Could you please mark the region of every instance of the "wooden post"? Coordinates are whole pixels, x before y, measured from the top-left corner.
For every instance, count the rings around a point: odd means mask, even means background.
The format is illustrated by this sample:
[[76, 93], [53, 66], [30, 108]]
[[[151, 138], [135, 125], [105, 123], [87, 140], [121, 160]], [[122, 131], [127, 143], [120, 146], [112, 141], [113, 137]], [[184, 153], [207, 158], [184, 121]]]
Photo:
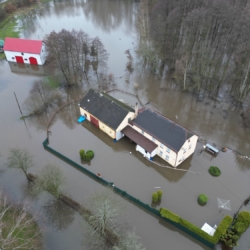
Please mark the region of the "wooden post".
[[20, 107], [18, 100], [14, 91], [15, 98], [20, 111], [20, 112], [23, 117], [23, 114]]

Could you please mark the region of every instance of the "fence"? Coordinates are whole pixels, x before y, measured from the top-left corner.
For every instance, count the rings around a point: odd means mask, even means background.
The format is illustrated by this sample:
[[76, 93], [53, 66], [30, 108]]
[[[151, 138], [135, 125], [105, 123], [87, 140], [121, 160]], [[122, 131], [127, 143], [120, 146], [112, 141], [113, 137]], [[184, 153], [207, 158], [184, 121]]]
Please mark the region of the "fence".
[[146, 210], [160, 218], [162, 220], [166, 221], [175, 226], [181, 230], [207, 246], [213, 249], [215, 245], [198, 235], [187, 228], [167, 218], [161, 217], [161, 216], [160, 212], [156, 209], [151, 207], [150, 205], [146, 204], [127, 193], [126, 191], [122, 190], [115, 186], [113, 182], [109, 182], [99, 177], [84, 167], [75, 162], [48, 146], [48, 137], [43, 143], [43, 147], [47, 150], [67, 163], [73, 166], [95, 180], [104, 185], [107, 186], [113, 187], [114, 191], [121, 196], [126, 198], [136, 204], [140, 207]]

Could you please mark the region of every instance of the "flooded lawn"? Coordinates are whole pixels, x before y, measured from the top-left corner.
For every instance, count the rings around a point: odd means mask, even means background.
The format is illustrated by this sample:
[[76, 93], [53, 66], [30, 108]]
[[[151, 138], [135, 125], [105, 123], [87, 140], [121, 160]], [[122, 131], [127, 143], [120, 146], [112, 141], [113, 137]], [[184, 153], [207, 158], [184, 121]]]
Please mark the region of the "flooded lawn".
[[[196, 133], [211, 144], [215, 144], [219, 149], [225, 146], [231, 148], [225, 153], [220, 152], [216, 158], [201, 150], [204, 144], [198, 143], [194, 154], [177, 168], [190, 171], [188, 172], [174, 170], [160, 167], [148, 161], [139, 153], [135, 151], [134, 145], [124, 138], [115, 143], [112, 139], [88, 122], [78, 125], [79, 109], [76, 103], [61, 110], [55, 117], [51, 126], [50, 146], [80, 164], [79, 149], [91, 149], [95, 151], [95, 157], [90, 164], [84, 166], [95, 173], [100, 172], [107, 181], [112, 181], [117, 186], [146, 203], [151, 204], [151, 196], [158, 186], [163, 190], [162, 203], [156, 208], [165, 207], [200, 227], [206, 222], [214, 226], [227, 214], [233, 215], [249, 195], [250, 161], [236, 156], [231, 149], [235, 149], [244, 155], [250, 156], [250, 131], [243, 126], [238, 110], [222, 99], [218, 101], [207, 100], [200, 103], [192, 94], [180, 91], [169, 81], [163, 83], [157, 77], [141, 71], [140, 64], [135, 54], [136, 34], [134, 26], [137, 4], [132, 1], [97, 0], [91, 1], [56, 2], [46, 4], [35, 13], [22, 17], [23, 30], [20, 37], [35, 39], [41, 39], [53, 30], [58, 31], [62, 29], [82, 29], [92, 37], [99, 36], [110, 55], [108, 63], [108, 72], [114, 74], [115, 85], [108, 88], [117, 88], [136, 93], [135, 84], [138, 84], [138, 94], [142, 103], [146, 106], [157, 110], [164, 115]], [[45, 220], [44, 243], [47, 249], [88, 249], [84, 244], [84, 235], [87, 225], [79, 216], [69, 209], [60, 209], [62, 204], [55, 204], [50, 196], [43, 194], [38, 200], [30, 196], [25, 176], [16, 171], [7, 169], [4, 165], [11, 147], [17, 146], [27, 148], [34, 157], [35, 166], [30, 171], [35, 174], [46, 162], [54, 162], [60, 165], [66, 177], [66, 191], [77, 201], [84, 202], [90, 194], [101, 186], [85, 175], [57, 158], [43, 149], [42, 144], [46, 137], [45, 128], [52, 114], [46, 114], [41, 117], [22, 120], [13, 92], [15, 92], [22, 108], [34, 81], [43, 78], [44, 68], [37, 68], [21, 67], [0, 60], [0, 154], [0, 180], [1, 186], [13, 201], [29, 200], [33, 211], [38, 211]], [[160, 221], [134, 205], [121, 199], [126, 208], [121, 220], [125, 221], [130, 229], [134, 227], [146, 248], [159, 250], [166, 249], [190, 249], [194, 250], [207, 249], [206, 247], [170, 225]], [[78, 99], [91, 87], [98, 87], [93, 76], [89, 87], [85, 84], [78, 91], [60, 89], [67, 101]], [[126, 71], [127, 56], [124, 52], [129, 49], [134, 58], [135, 70], [130, 76]], [[138, 100], [131, 96], [115, 91], [111, 95], [133, 106]], [[230, 200], [232, 211], [219, 210], [216, 198]], [[238, 250], [247, 249], [250, 244], [249, 229], [240, 240]], [[220, 167], [222, 174], [218, 177], [212, 177], [208, 172], [208, 168], [213, 165]], [[197, 198], [200, 193], [206, 194], [209, 200], [206, 206], [202, 207], [197, 204]]]

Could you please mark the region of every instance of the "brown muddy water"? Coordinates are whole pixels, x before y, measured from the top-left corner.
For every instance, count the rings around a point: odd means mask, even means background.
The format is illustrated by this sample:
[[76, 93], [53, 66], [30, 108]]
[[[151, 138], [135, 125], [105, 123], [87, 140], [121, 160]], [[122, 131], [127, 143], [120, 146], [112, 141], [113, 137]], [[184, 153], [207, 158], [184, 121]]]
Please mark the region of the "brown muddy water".
[[[179, 167], [193, 172], [176, 171], [157, 166], [143, 158], [125, 138], [115, 143], [105, 134], [89, 123], [78, 124], [79, 109], [76, 103], [61, 110], [55, 117], [51, 126], [50, 146], [80, 164], [78, 151], [82, 148], [95, 150], [95, 157], [90, 164], [84, 166], [94, 172], [100, 172], [106, 180], [113, 181], [115, 185], [146, 203], [151, 204], [151, 195], [159, 186], [163, 191], [162, 202], [157, 207], [166, 207], [186, 219], [201, 227], [206, 222], [212, 225], [218, 224], [225, 214], [233, 215], [250, 193], [250, 161], [239, 157], [231, 150], [214, 157], [202, 151], [202, 143], [198, 143], [195, 153]], [[134, 52], [136, 40], [136, 34], [134, 26], [137, 4], [132, 1], [121, 1], [83, 1], [48, 3], [34, 13], [23, 17], [22, 25], [25, 25], [20, 37], [40, 39], [53, 30], [59, 31], [63, 28], [68, 29], [82, 29], [92, 37], [99, 36], [110, 54], [108, 63], [109, 69], [115, 76], [116, 87], [135, 93], [134, 83], [138, 84], [138, 94], [143, 104], [155, 109], [189, 129], [219, 148], [227, 146], [244, 154], [250, 156], [250, 131], [243, 126], [239, 111], [221, 98], [217, 101], [207, 100], [200, 103], [195, 96], [180, 91], [169, 81], [162, 81], [142, 70]], [[10, 148], [16, 146], [28, 148], [33, 155], [35, 164], [31, 172], [36, 173], [46, 162], [58, 163], [66, 177], [65, 191], [78, 201], [84, 203], [90, 194], [101, 186], [77, 170], [58, 159], [43, 149], [42, 143], [46, 137], [45, 128], [51, 114], [23, 121], [19, 119], [21, 115], [17, 106], [13, 92], [15, 92], [22, 108], [34, 81], [41, 78], [44, 71], [42, 67], [35, 69], [16, 66], [3, 61], [0, 64], [0, 154], [0, 185], [13, 202], [28, 201], [33, 211], [38, 213], [43, 220], [44, 234], [44, 244], [46, 249], [88, 249], [84, 242], [84, 234], [88, 226], [77, 214], [62, 204], [56, 203], [51, 196], [45, 193], [35, 199], [30, 194], [25, 176], [20, 172], [8, 169], [4, 166]], [[127, 201], [122, 200], [125, 209], [121, 221], [138, 235], [147, 249], [161, 250], [166, 249], [208, 249], [197, 241], [168, 224], [160, 221]], [[90, 86], [83, 85], [81, 90], [60, 90], [68, 101], [81, 97]], [[134, 58], [135, 71], [131, 76], [124, 71], [127, 60], [124, 52], [129, 48]], [[133, 106], [137, 100], [134, 97], [115, 91], [110, 94]], [[238, 250], [250, 249], [250, 229], [240, 239]], [[231, 211], [218, 209], [217, 197], [231, 201]], [[222, 174], [217, 178], [211, 177], [207, 170], [212, 164], [220, 167]], [[197, 195], [204, 193], [210, 198], [206, 206], [200, 207], [197, 203]], [[91, 87], [97, 86], [93, 77]], [[250, 206], [243, 208], [250, 210]]]

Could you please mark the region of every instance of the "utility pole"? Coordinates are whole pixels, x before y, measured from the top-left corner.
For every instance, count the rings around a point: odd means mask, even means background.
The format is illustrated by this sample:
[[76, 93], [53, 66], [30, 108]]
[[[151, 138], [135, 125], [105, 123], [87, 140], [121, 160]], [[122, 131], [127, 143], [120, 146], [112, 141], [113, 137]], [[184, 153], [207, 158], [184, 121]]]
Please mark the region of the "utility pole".
[[22, 112], [17, 98], [15, 93], [14, 91], [14, 95], [18, 106], [21, 114], [23, 117], [23, 113]]

